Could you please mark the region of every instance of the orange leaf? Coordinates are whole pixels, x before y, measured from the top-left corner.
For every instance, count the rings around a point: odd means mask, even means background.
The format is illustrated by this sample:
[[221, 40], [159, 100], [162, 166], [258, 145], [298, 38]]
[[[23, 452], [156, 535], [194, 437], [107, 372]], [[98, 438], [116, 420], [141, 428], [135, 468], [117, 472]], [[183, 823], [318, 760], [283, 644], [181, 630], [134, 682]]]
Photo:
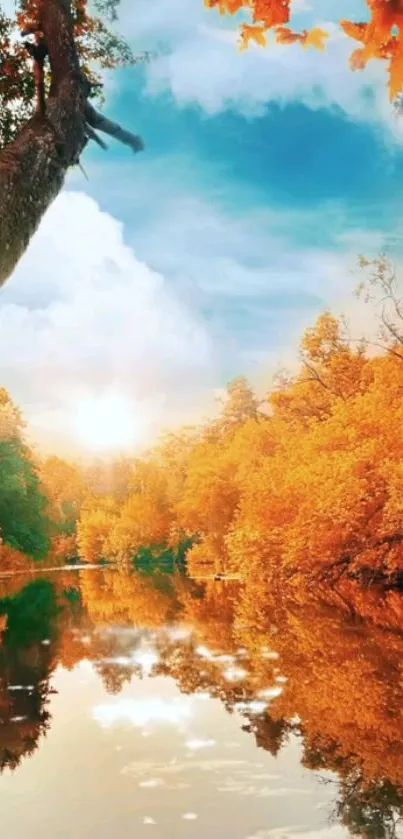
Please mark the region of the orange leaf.
[[390, 101], [394, 101], [398, 95], [402, 92], [403, 86], [403, 47], [401, 43], [399, 43], [393, 56], [391, 57], [389, 70], [390, 84], [389, 82]]
[[241, 28], [241, 45], [240, 49], [243, 50], [247, 49], [251, 41], [252, 41], [258, 45], [263, 47], [267, 46], [266, 28], [262, 26], [253, 26], [245, 24]]
[[355, 23], [348, 21], [341, 21], [340, 25], [346, 35], [350, 37], [363, 43], [365, 43], [367, 38], [368, 30], [368, 24], [364, 23]]
[[315, 28], [306, 34], [303, 42], [303, 46], [305, 49], [311, 47], [323, 52], [326, 48], [325, 40], [330, 36], [325, 31], [319, 28]]
[[237, 13], [241, 8], [243, 4], [242, 0], [204, 0], [206, 7], [211, 8], [218, 8], [221, 15], [230, 14], [232, 15]]
[[[253, 19], [255, 23], [261, 22], [268, 29], [286, 24], [290, 21], [290, 0], [283, 0], [283, 2], [273, 2], [273, 0], [254, 0], [253, 4], [249, 4], [253, 6]], [[246, 4], [244, 1], [241, 5], [244, 7]]]
[[364, 70], [371, 56], [366, 48], [359, 48], [352, 53], [350, 57], [350, 66], [352, 70]]
[[277, 43], [284, 44], [289, 44], [297, 42], [302, 40], [303, 36], [300, 34], [296, 33], [289, 29], [285, 27], [276, 27], [276, 39]]

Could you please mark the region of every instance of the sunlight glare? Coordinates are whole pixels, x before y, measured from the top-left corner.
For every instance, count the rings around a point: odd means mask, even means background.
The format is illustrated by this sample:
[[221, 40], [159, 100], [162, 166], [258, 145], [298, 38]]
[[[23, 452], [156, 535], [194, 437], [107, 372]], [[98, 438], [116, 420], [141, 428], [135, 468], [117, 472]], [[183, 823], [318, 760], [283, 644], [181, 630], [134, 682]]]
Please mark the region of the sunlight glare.
[[139, 441], [144, 429], [144, 421], [134, 414], [133, 407], [129, 399], [121, 394], [112, 392], [97, 396], [89, 396], [80, 400], [75, 409], [72, 419], [72, 423], [75, 435], [81, 444], [88, 449], [99, 451], [122, 450]]

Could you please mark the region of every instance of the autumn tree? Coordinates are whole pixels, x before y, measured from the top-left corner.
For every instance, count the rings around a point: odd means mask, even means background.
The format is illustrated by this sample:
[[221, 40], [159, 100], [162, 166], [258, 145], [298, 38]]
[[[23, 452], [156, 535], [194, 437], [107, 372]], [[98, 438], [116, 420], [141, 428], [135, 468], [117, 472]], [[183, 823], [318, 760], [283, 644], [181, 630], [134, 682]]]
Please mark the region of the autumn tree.
[[314, 326], [307, 329], [301, 341], [300, 350], [301, 367], [296, 377], [284, 375], [278, 377], [276, 386], [269, 395], [269, 402], [276, 414], [293, 426], [297, 424], [308, 425], [311, 421], [328, 419], [337, 403], [345, 402], [359, 393], [365, 384], [363, 377], [367, 365], [365, 344], [359, 341], [352, 344], [345, 324], [329, 312], [324, 312], [317, 320]]
[[116, 17], [118, 0], [95, 0], [90, 9], [89, 0], [17, 0], [15, 17], [10, 17], [0, 8], [0, 146], [4, 146], [0, 152], [0, 286], [9, 277], [24, 252], [44, 213], [61, 189], [68, 168], [77, 164], [87, 143], [93, 140], [105, 149], [105, 144], [96, 131], [101, 131], [119, 140], [136, 152], [143, 148], [141, 139], [103, 116], [93, 105], [94, 94], [99, 93], [102, 84], [94, 69], [114, 67], [131, 63], [135, 60], [127, 46], [107, 27]]
[[363, 299], [373, 307], [378, 315], [378, 333], [370, 339], [363, 339], [363, 343], [388, 353], [403, 361], [403, 299], [395, 266], [384, 253], [378, 257], [371, 260], [362, 255], [357, 262], [362, 278], [356, 289], [356, 296]]
[[[104, 496], [96, 492], [83, 506], [78, 529], [80, 547], [83, 555], [95, 562], [104, 559], [113, 559], [124, 562], [131, 561], [145, 548], [156, 558], [167, 550], [171, 550], [173, 561], [179, 556], [185, 535], [178, 527], [175, 504], [180, 473], [179, 463], [174, 473], [173, 458], [174, 451], [164, 443], [156, 448], [151, 456], [145, 455], [132, 461], [120, 462], [108, 468], [110, 482], [105, 475], [101, 484], [113, 493]], [[175, 446], [175, 456], [182, 457]], [[97, 478], [96, 486], [101, 486]]]
[[120, 457], [112, 462], [107, 462], [100, 460], [96, 460], [86, 467], [83, 467], [83, 474], [85, 483], [91, 495], [101, 497], [107, 495], [120, 503], [129, 496], [129, 488], [133, 475], [135, 459], [128, 457]]
[[263, 402], [242, 376], [228, 385], [220, 416], [176, 435], [168, 435], [141, 457], [119, 463], [109, 470], [111, 478], [98, 470], [92, 477], [93, 494], [81, 508], [78, 535], [81, 555], [94, 562], [109, 559], [125, 562], [147, 556], [147, 564], [171, 549], [174, 560], [181, 548], [190, 575], [197, 579], [225, 574], [241, 580], [258, 579], [266, 598], [288, 586], [299, 592], [312, 585], [327, 585], [328, 590], [351, 583], [397, 588], [403, 580], [403, 548], [401, 487], [403, 475], [403, 366], [403, 309], [396, 272], [383, 257], [373, 263], [362, 262], [370, 297], [377, 299], [380, 335], [370, 339], [352, 337], [347, 321], [325, 311], [301, 338], [300, 367], [294, 375], [283, 376], [273, 383]]
[[220, 417], [206, 427], [204, 435], [209, 440], [227, 436], [237, 430], [247, 419], [256, 419], [259, 412], [259, 405], [255, 394], [250, 384], [244, 376], [239, 376], [228, 383], [223, 394], [219, 398], [221, 405]]
[[[371, 59], [386, 61], [388, 69], [390, 97], [393, 102], [402, 93], [403, 85], [403, 5], [402, 0], [366, 0], [367, 14], [365, 21], [342, 20], [339, 25], [344, 33], [360, 45], [349, 57], [352, 70], [363, 70]], [[325, 49], [329, 33], [319, 28], [297, 32], [292, 25], [297, 3], [292, 0], [205, 0], [205, 5], [210, 8], [219, 10], [221, 14], [235, 15], [242, 12], [249, 19], [240, 25], [241, 50], [247, 48], [251, 42], [264, 47], [269, 43], [270, 35], [277, 44], [295, 44], [304, 48], [312, 47], [321, 50]]]
[[170, 517], [168, 509], [158, 503], [158, 499], [153, 498], [151, 494], [134, 493], [130, 496], [121, 507], [119, 516], [116, 520], [110, 535], [111, 555], [123, 561], [133, 559], [144, 546], [153, 549], [161, 548], [168, 540], [170, 524]]
[[112, 555], [110, 540], [110, 533], [118, 517], [118, 510], [117, 505], [113, 498], [107, 497], [100, 499], [96, 497], [87, 499], [82, 508], [79, 522], [77, 528], [77, 541], [80, 557], [90, 563], [97, 563], [101, 561], [111, 559]]
[[52, 554], [52, 563], [55, 561], [64, 562], [77, 556], [77, 546], [76, 531], [81, 507], [88, 494], [84, 473], [77, 465], [69, 463], [56, 456], [46, 458], [41, 464], [39, 472], [41, 484], [48, 500], [48, 514], [51, 520]]

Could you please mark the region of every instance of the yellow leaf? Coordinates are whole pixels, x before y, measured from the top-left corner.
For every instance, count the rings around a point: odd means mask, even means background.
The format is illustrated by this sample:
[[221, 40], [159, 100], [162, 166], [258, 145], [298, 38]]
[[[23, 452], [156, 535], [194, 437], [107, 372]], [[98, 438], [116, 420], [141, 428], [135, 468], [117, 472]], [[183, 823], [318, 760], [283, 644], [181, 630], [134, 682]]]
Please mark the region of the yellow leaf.
[[265, 47], [267, 46], [266, 28], [263, 26], [255, 26], [244, 24], [241, 28], [241, 44], [240, 49], [242, 51], [248, 48], [251, 41], [255, 43], [260, 46]]
[[319, 28], [315, 28], [306, 34], [303, 44], [304, 48], [312, 47], [323, 52], [326, 48], [325, 40], [330, 36], [325, 31]]

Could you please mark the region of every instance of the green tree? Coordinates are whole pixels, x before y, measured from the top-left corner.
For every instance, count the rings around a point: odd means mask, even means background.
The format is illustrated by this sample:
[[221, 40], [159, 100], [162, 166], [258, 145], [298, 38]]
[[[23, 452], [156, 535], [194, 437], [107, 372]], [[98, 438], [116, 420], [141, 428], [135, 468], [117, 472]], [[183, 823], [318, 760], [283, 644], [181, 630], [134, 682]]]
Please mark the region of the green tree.
[[48, 535], [49, 523], [46, 513], [47, 501], [41, 490], [38, 474], [29, 449], [21, 437], [21, 429], [22, 423], [19, 414], [5, 390], [0, 390], [0, 537], [5, 544], [35, 559], [44, 558], [50, 546]]

